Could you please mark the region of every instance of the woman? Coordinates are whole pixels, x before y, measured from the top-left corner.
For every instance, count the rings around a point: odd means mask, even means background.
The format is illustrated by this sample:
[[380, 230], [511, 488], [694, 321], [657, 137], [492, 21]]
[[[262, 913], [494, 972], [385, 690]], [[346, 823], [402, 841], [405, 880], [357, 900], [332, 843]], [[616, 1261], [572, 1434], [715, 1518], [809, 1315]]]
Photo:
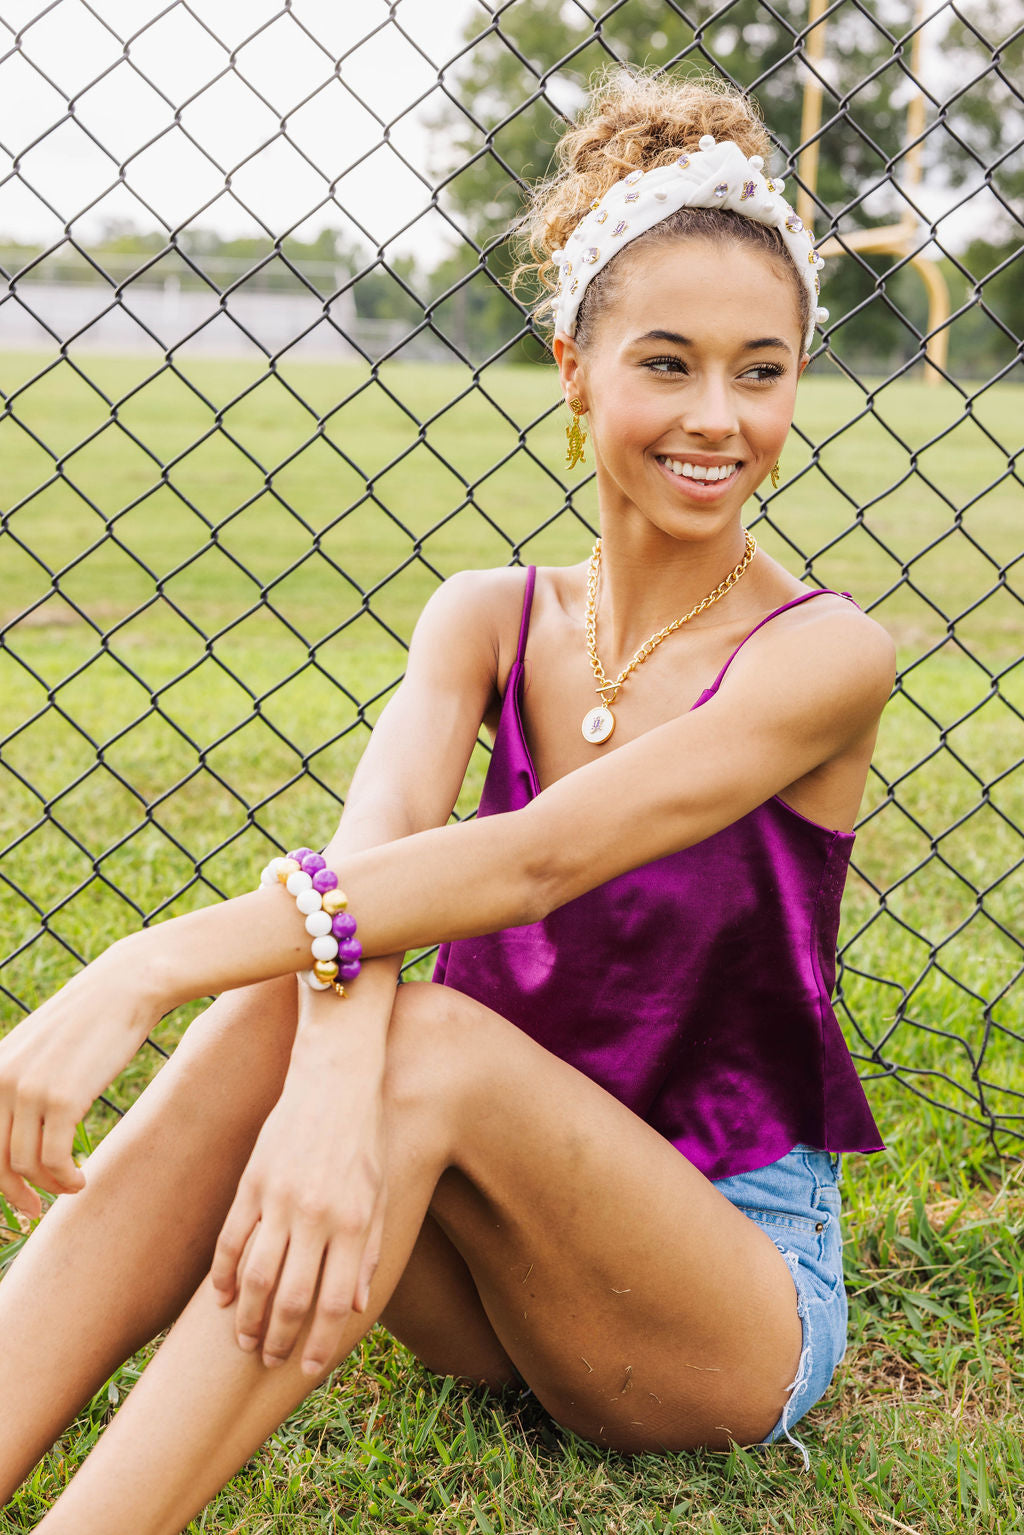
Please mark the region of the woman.
[[[340, 829], [320, 860], [302, 847], [255, 892], [119, 941], [0, 1045], [0, 1190], [31, 1214], [40, 1208], [32, 1184], [63, 1194], [0, 1286], [0, 1488], [7, 1497], [82, 1403], [129, 1353], [173, 1322], [170, 1334], [95, 1451], [40, 1527], [48, 1532], [176, 1532], [379, 1318], [432, 1369], [496, 1386], [522, 1379], [558, 1421], [603, 1446], [629, 1451], [772, 1442], [824, 1391], [846, 1340], [836, 1182], [839, 1152], [881, 1145], [829, 1003], [839, 898], [876, 728], [894, 674], [891, 642], [848, 598], [806, 590], [743, 533], [741, 507], [778, 462], [813, 333], [819, 260], [763, 166], [769, 142], [750, 104], [735, 94], [636, 78], [608, 87], [562, 144], [562, 171], [537, 193], [531, 224], [540, 272], [555, 290], [554, 354], [571, 416], [570, 457], [594, 454], [602, 543], [582, 567], [466, 573], [444, 584], [418, 622], [404, 685], [384, 712], [355, 776]], [[74, 1125], [170, 1006], [219, 993], [150, 1088], [80, 1173], [70, 1157]], [[447, 828], [481, 720], [496, 734], [480, 817]], [[436, 982], [395, 987], [402, 952], [444, 940]], [[354, 924], [366, 962], [339, 1001], [336, 947], [355, 973]]]

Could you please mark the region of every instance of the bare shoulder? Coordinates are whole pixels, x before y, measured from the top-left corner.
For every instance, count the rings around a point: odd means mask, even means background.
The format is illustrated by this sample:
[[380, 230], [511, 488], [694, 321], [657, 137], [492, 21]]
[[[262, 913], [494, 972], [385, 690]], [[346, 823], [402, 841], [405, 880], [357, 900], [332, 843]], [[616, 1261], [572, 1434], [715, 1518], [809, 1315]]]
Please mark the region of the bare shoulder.
[[805, 638], [812, 662], [821, 646], [823, 648], [822, 661], [826, 665], [844, 663], [843, 671], [855, 673], [868, 682], [884, 687], [886, 696], [891, 691], [896, 669], [896, 646], [888, 631], [850, 600], [840, 596], [830, 594], [802, 605], [807, 629]]
[[479, 616], [488, 611], [507, 609], [518, 614], [521, 610], [525, 586], [526, 570], [522, 567], [509, 566], [492, 568], [463, 570], [448, 577], [432, 596], [428, 606], [441, 605], [454, 612], [470, 612]]
[[516, 637], [524, 600], [526, 572], [522, 567], [502, 567], [490, 569], [465, 570], [448, 577], [430, 598], [424, 613], [447, 623], [502, 633], [514, 624]]
[[836, 594], [824, 594], [813, 601], [802, 603], [766, 626], [757, 637], [762, 644], [744, 647], [750, 653], [743, 669], [752, 680], [755, 673], [767, 671], [813, 693], [826, 691], [847, 706], [859, 704], [870, 712], [880, 713], [892, 690], [896, 667], [896, 646], [886, 629], [851, 601]]
[[461, 571], [447, 578], [430, 597], [417, 623], [413, 646], [413, 659], [418, 649], [445, 650], [450, 665], [453, 661], [462, 668], [482, 669], [499, 682], [508, 670], [515, 653], [525, 589], [525, 571], [520, 567]]

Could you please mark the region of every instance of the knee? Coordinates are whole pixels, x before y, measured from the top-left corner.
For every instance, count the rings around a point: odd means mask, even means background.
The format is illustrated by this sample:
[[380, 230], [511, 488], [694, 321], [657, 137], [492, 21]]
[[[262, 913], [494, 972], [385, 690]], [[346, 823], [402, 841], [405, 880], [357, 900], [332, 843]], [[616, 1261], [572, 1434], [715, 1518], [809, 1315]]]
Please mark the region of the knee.
[[481, 1020], [491, 1016], [486, 1009], [455, 990], [428, 981], [403, 984], [397, 991], [389, 1032], [384, 1089], [388, 1105], [406, 1114], [420, 1110], [432, 1116], [455, 1109], [473, 1087], [478, 1075]]

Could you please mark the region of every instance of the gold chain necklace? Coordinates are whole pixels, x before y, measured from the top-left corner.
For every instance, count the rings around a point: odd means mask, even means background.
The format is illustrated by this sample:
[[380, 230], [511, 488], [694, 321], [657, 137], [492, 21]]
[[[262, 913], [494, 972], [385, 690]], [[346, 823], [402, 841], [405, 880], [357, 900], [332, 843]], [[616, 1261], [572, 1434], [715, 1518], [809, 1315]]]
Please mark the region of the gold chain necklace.
[[597, 598], [601, 556], [601, 540], [595, 544], [588, 566], [586, 614], [586, 641], [588, 657], [598, 684], [595, 691], [602, 695], [602, 702], [588, 711], [582, 722], [582, 735], [590, 744], [599, 745], [609, 739], [615, 729], [615, 720], [612, 710], [618, 692], [631, 673], [643, 663], [664, 639], [721, 599], [740, 579], [750, 564], [757, 549], [756, 541], [749, 530], [744, 530], [745, 556], [720, 584], [683, 616], [668, 624], [647, 639], [638, 649], [614, 681], [608, 679], [597, 652], [596, 641]]

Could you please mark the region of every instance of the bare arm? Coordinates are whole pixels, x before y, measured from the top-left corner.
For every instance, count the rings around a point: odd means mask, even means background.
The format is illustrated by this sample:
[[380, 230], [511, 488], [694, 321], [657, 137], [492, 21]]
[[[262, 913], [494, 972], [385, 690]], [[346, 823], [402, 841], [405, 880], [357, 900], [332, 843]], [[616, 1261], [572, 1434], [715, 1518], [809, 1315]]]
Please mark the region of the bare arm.
[[[505, 571], [464, 574], [450, 579], [432, 596], [416, 626], [404, 680], [383, 711], [354, 774], [339, 827], [324, 852], [331, 866], [341, 866], [354, 856], [429, 828], [445, 826], [456, 803], [480, 724], [496, 693], [497, 631], [500, 621], [515, 617], [521, 583]], [[390, 954], [384, 951], [365, 965], [349, 1011], [376, 1037], [377, 1050], [383, 1059], [383, 1043], [404, 948]], [[337, 998], [331, 993], [317, 995], [301, 987], [299, 1033], [336, 1018]], [[296, 828], [296, 838], [314, 834], [310, 828]]]
[[[145, 932], [115, 944], [0, 1041], [0, 1193], [35, 1215], [40, 1204], [26, 1177], [57, 1193], [77, 1190], [85, 1180], [70, 1158], [74, 1125], [128, 1060], [162, 1013], [174, 1004], [162, 977], [179, 963], [189, 972], [188, 990], [203, 969], [216, 980], [217, 992], [299, 968], [299, 963], [251, 962], [267, 940], [267, 925], [247, 926], [244, 902], [229, 903], [244, 919], [230, 936], [221, 928], [167, 929], [153, 950], [139, 943]], [[355, 778], [346, 816], [330, 848], [340, 862], [372, 856], [365, 850], [446, 821], [458, 794], [480, 722], [495, 691], [496, 636], [508, 619], [509, 598], [521, 598], [521, 583], [508, 571], [457, 577], [433, 597], [417, 626], [405, 684], [385, 709]], [[348, 1016], [362, 1027], [348, 1033], [362, 1048], [357, 1070], [366, 1077], [381, 1066], [402, 944], [378, 949]], [[307, 994], [296, 1047], [322, 1052], [328, 1013]], [[216, 963], [210, 944], [228, 946]]]
[[[879, 626], [853, 612], [826, 614], [807, 627], [780, 628], [743, 652], [715, 699], [561, 779], [521, 811], [413, 833], [333, 860], [357, 918], [364, 951], [369, 956], [395, 956], [410, 947], [528, 923], [617, 874], [698, 842], [821, 766], [871, 741], [892, 680], [893, 646]], [[308, 968], [309, 938], [285, 891], [265, 888], [122, 939], [0, 1043], [0, 1190], [16, 1202], [39, 1203], [16, 1172], [23, 1167], [54, 1191], [82, 1186], [69, 1155], [75, 1123], [119, 1071], [162, 1011], [181, 1001]], [[347, 1015], [354, 1021], [364, 1007], [379, 1008], [380, 982], [369, 977], [363, 1001]], [[483, 670], [472, 712], [483, 707]], [[460, 751], [468, 756], [470, 726], [465, 726]]]
[[[725, 688], [709, 703], [580, 768], [545, 790], [524, 810], [421, 832], [379, 848], [332, 860], [356, 916], [364, 951], [371, 956], [528, 923], [615, 875], [701, 841], [873, 733], [892, 684], [892, 644], [878, 625], [852, 611], [825, 615], [808, 629], [780, 629], [740, 656]], [[275, 890], [262, 890], [182, 918], [126, 941], [148, 947], [158, 982], [175, 1000], [308, 966], [308, 941], [299, 921], [282, 920], [287, 901]], [[165, 933], [175, 929], [172, 972], [164, 970]]]

